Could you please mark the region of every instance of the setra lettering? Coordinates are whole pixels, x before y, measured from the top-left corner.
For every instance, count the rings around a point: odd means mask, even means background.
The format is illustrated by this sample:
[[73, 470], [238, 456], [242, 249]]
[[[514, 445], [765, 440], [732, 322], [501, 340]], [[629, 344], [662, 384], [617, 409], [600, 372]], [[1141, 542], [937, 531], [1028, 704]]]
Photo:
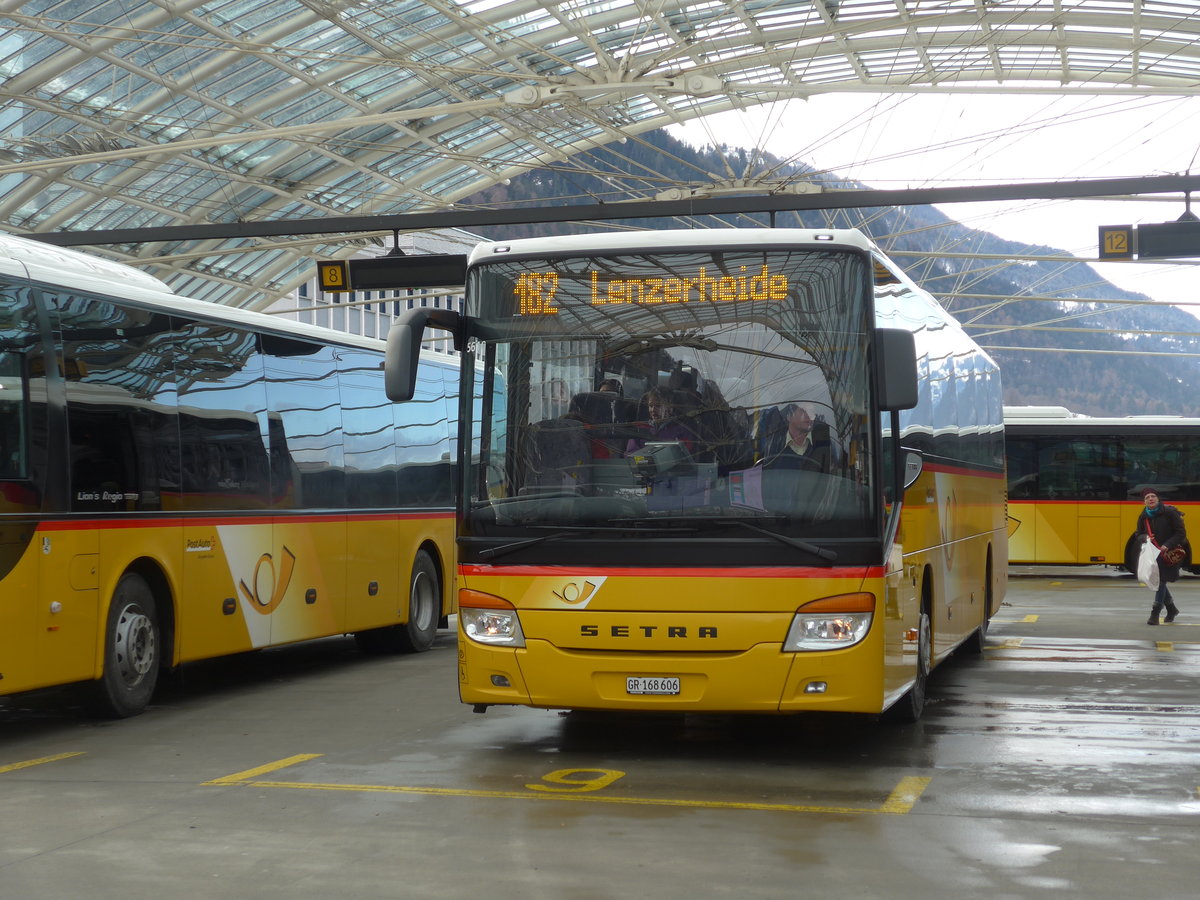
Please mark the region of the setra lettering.
[[[612, 625], [607, 628], [609, 638], [627, 638], [634, 637], [653, 638], [664, 630], [661, 626], [649, 625], [632, 626], [624, 625]], [[665, 626], [666, 637], [670, 639], [686, 639], [691, 636], [701, 639], [714, 639], [718, 637], [718, 628], [714, 626], [700, 626], [692, 630], [685, 626]], [[580, 637], [600, 637], [602, 630], [600, 626], [585, 624], [580, 626]]]

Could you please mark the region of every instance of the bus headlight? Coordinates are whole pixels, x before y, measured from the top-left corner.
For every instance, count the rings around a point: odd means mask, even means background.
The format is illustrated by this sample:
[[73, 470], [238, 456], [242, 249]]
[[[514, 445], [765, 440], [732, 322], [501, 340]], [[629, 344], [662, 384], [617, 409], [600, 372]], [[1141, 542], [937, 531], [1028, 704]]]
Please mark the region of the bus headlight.
[[469, 639], [482, 644], [518, 648], [526, 646], [518, 615], [512, 604], [498, 597], [465, 589], [460, 591], [458, 616], [461, 630]]
[[804, 605], [797, 610], [782, 648], [786, 652], [816, 651], [846, 648], [858, 643], [866, 637], [872, 624], [875, 607], [875, 596], [869, 593], [856, 593], [824, 598]]

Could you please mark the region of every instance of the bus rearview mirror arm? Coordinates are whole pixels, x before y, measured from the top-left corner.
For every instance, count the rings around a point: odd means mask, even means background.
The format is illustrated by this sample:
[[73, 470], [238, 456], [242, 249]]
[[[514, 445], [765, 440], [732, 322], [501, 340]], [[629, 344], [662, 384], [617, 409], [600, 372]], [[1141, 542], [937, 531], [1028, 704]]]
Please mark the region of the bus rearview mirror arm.
[[385, 357], [385, 393], [390, 401], [399, 402], [411, 400], [414, 396], [422, 341], [426, 327], [438, 328], [452, 332], [455, 350], [461, 352], [463, 348], [463, 319], [457, 311], [446, 309], [417, 307], [407, 311], [393, 323], [387, 337]]

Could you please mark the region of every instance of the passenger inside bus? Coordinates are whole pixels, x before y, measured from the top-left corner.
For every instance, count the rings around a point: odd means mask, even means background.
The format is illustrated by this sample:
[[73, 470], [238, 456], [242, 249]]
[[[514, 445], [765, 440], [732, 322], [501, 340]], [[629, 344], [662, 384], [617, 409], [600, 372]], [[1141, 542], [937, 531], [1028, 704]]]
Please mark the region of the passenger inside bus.
[[648, 420], [637, 437], [631, 437], [627, 442], [625, 450], [627, 456], [632, 456], [650, 442], [680, 442], [689, 452], [694, 452], [699, 440], [695, 431], [681, 420], [678, 409], [672, 402], [672, 393], [670, 389], [655, 385], [648, 391], [644, 398], [648, 416]]

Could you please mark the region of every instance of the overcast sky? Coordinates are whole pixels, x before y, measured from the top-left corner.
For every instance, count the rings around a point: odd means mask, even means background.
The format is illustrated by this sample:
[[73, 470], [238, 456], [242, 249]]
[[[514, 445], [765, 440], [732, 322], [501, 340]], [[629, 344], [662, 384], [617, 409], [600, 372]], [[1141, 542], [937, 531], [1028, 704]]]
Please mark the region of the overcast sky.
[[[1147, 176], [1200, 171], [1200, 98], [1125, 98], [1115, 89], [1106, 97], [1033, 95], [829, 94], [738, 112], [725, 113], [670, 129], [679, 137], [694, 145], [713, 143], [762, 148], [779, 157], [809, 164], [879, 189]], [[1186, 210], [1182, 194], [1162, 202], [1102, 200], [1028, 201], [1000, 204], [948, 204], [939, 208], [950, 217], [1009, 239], [1058, 247], [1084, 258], [1096, 257], [1098, 226], [1175, 221]], [[1145, 293], [1160, 301], [1179, 303], [1200, 300], [1194, 287], [1200, 268], [1194, 265], [1113, 263], [1096, 265], [1100, 274], [1122, 287]], [[1200, 215], [1200, 194], [1194, 198], [1193, 211]], [[1200, 315], [1200, 305], [1187, 310]]]

